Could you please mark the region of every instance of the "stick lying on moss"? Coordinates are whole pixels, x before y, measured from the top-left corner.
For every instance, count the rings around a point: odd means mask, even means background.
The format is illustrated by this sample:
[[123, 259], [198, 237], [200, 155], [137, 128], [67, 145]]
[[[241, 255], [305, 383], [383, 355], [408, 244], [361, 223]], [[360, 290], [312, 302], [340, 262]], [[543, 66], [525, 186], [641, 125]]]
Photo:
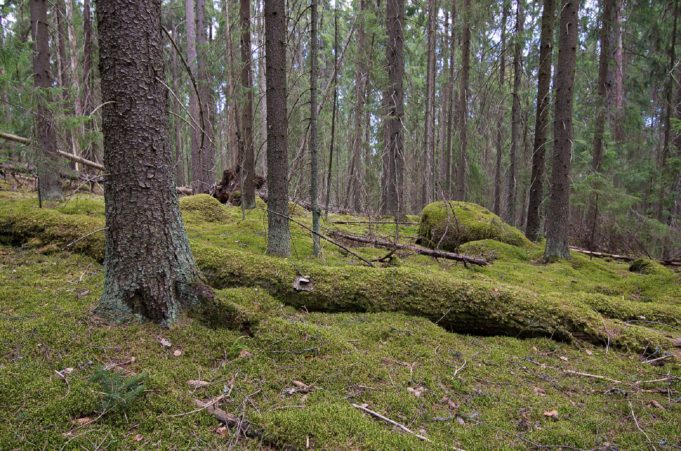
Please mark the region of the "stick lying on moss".
[[[609, 319], [629, 316], [630, 302], [609, 298], [606, 306], [592, 306], [587, 300], [540, 295], [532, 291], [485, 280], [462, 280], [443, 274], [423, 274], [420, 270], [403, 267], [391, 268], [370, 268], [354, 266], [330, 267], [311, 262], [297, 262], [193, 242], [192, 247], [197, 263], [210, 284], [215, 288], [238, 287], [259, 287], [288, 305], [324, 312], [401, 312], [427, 318], [448, 330], [485, 335], [505, 335], [517, 337], [545, 336], [564, 341], [579, 339], [603, 345], [610, 339], [611, 346], [642, 352], [647, 349], [668, 349], [673, 346], [670, 339], [659, 332], [645, 327], [626, 324], [620, 319]], [[32, 208], [19, 203], [0, 208], [0, 238], [15, 244], [30, 243], [41, 246], [54, 246], [59, 249], [103, 226], [103, 219], [96, 217], [63, 214], [53, 210]], [[104, 256], [104, 237], [100, 234], [92, 234], [73, 244], [70, 249], [102, 261]], [[309, 291], [298, 291], [292, 285], [299, 271], [313, 282], [314, 288]], [[662, 318], [681, 317], [681, 308], [667, 305]]]
[[338, 238], [384, 248], [389, 249], [399, 249], [408, 250], [423, 255], [440, 258], [450, 259], [481, 266], [489, 265], [489, 262], [483, 258], [476, 257], [450, 252], [426, 248], [414, 245], [404, 245], [380, 239], [351, 235], [336, 231], [331, 233], [332, 236]]

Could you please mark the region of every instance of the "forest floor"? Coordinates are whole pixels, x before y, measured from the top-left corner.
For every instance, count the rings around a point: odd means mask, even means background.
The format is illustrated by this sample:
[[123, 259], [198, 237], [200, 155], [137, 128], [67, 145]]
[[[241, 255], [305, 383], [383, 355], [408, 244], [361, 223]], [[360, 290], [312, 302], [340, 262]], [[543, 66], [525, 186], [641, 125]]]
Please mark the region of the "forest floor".
[[[569, 343], [551, 339], [469, 335], [450, 332], [428, 319], [396, 312], [354, 313], [321, 313], [293, 307], [258, 284], [217, 290], [217, 299], [238, 317], [230, 328], [190, 314], [169, 330], [150, 324], [107, 325], [91, 314], [103, 287], [102, 257], [81, 247], [90, 238], [75, 243], [48, 239], [58, 233], [26, 222], [41, 231], [18, 239], [10, 234], [10, 215], [33, 214], [38, 207], [29, 195], [0, 191], [0, 305], [0, 449], [129, 448], [166, 448], [423, 449], [551, 449], [660, 449], [681, 447], [681, 365], [671, 351], [650, 349], [645, 353], [575, 340]], [[517, 247], [486, 241], [464, 247], [495, 260], [487, 267], [470, 267], [451, 261], [404, 254], [391, 264], [428, 277], [470, 281], [515, 288], [518, 293], [541, 293], [569, 304], [594, 294], [647, 311], [654, 307], [673, 310], [681, 307], [680, 274], [660, 269], [648, 274], [631, 273], [627, 264], [576, 256], [571, 261], [545, 265], [538, 263], [541, 246]], [[185, 201], [182, 210], [193, 248], [209, 246], [264, 258], [267, 218], [261, 204], [242, 221], [239, 207], [202, 208]], [[360, 261], [325, 242], [321, 261], [312, 263], [309, 233], [292, 223], [292, 266], [359, 267]], [[82, 195], [57, 206], [61, 218], [72, 217], [87, 223], [91, 236], [102, 235], [103, 199]], [[216, 406], [244, 421], [253, 437], [223, 426], [207, 410], [196, 407], [195, 400], [207, 401], [222, 396]], [[659, 334], [681, 337], [680, 321], [660, 321], [638, 314], [619, 327], [647, 327]], [[331, 224], [363, 219], [331, 214], [324, 227], [359, 235], [367, 232], [367, 224]], [[363, 406], [411, 429], [411, 434], [361, 410]], [[352, 248], [368, 259], [386, 255], [384, 249]], [[416, 225], [401, 228], [404, 241], [416, 235]], [[390, 237], [392, 226], [373, 226], [374, 233]], [[292, 211], [294, 219], [309, 225], [308, 212]], [[103, 383], [93, 380], [94, 374], [108, 374]]]

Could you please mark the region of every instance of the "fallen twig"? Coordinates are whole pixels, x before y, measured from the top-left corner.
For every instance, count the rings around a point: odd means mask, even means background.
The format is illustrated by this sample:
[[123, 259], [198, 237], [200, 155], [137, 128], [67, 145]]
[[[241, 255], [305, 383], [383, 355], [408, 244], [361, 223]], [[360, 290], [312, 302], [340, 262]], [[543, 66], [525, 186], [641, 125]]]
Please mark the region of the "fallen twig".
[[638, 421], [635, 415], [633, 407], [633, 406], [630, 400], [628, 402], [630, 409], [631, 415], [637, 428], [646, 438], [646, 439], [653, 449], [653, 450], [657, 450], [650, 438], [648, 434], [643, 430]]
[[[592, 257], [603, 258], [610, 258], [614, 260], [618, 260], [628, 262], [632, 262], [639, 257], [625, 255], [615, 254], [603, 252], [593, 251], [573, 246], [570, 246], [570, 250], [587, 255]], [[668, 266], [681, 266], [681, 261], [677, 260], [666, 260], [655, 260], [660, 264]]]
[[360, 260], [369, 266], [374, 267], [373, 263], [358, 254], [354, 252], [348, 248], [324, 235], [314, 231], [311, 228], [287, 215], [282, 214], [274, 211], [270, 209], [266, 209], [267, 212], [286, 218], [290, 221], [300, 226], [310, 232], [325, 240], [342, 249]]
[[482, 258], [469, 256], [462, 254], [426, 248], [415, 245], [404, 245], [385, 240], [360, 236], [351, 235], [336, 231], [333, 231], [331, 235], [338, 238], [390, 249], [399, 249], [408, 250], [420, 254], [438, 258], [442, 258], [460, 261], [480, 266], [485, 266], [490, 263]]
[[399, 428], [400, 429], [415, 436], [421, 440], [431, 442], [431, 440], [426, 437], [415, 432], [410, 429], [404, 425], [382, 415], [368, 408], [364, 405], [357, 404], [353, 403], [352, 406], [360, 410]]

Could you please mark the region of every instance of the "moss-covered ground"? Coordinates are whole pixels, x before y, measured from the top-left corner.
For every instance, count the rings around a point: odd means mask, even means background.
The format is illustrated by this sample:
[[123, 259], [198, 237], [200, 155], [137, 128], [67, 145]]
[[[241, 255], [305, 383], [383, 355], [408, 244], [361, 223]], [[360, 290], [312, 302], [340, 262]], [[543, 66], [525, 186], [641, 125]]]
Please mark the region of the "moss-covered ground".
[[[9, 212], [31, 212], [21, 225], [25, 237], [3, 234], [0, 262], [0, 449], [119, 448], [251, 448], [266, 447], [327, 449], [500, 449], [552, 447], [595, 449], [635, 449], [681, 447], [681, 369], [674, 355], [631, 352], [581, 342], [565, 343], [546, 338], [485, 337], [450, 333], [428, 319], [394, 312], [366, 313], [317, 313], [291, 307], [262, 287], [234, 287], [216, 291], [220, 312], [190, 315], [169, 330], [151, 324], [105, 325], [91, 314], [104, 283], [97, 241], [84, 237], [84, 232], [101, 235], [103, 204], [100, 198], [79, 197], [57, 206], [63, 226], [45, 229], [35, 214], [35, 201], [24, 196], [0, 191], [0, 229], [7, 231]], [[460, 251], [492, 258], [493, 265], [479, 268], [407, 254], [399, 255], [399, 273], [514, 288], [519, 293], [538, 293], [557, 302], [591, 307], [606, 318], [618, 318], [617, 327], [681, 337], [679, 275], [663, 268], [645, 273], [630, 272], [628, 265], [575, 255], [572, 261], [540, 265], [541, 246], [518, 247], [488, 240], [462, 244]], [[240, 208], [223, 207], [195, 198], [182, 199], [183, 214], [193, 247], [238, 251], [255, 259], [264, 254], [267, 220], [261, 205], [242, 221]], [[145, 394], [125, 410], [101, 414], [102, 387], [91, 379], [103, 367], [127, 376], [146, 373]], [[219, 407], [252, 423], [262, 435], [257, 440], [223, 428], [206, 410], [197, 410], [192, 399], [207, 400], [221, 394], [227, 395]], [[311, 268], [311, 245], [307, 231], [292, 224], [293, 250], [290, 265]], [[361, 263], [326, 242], [320, 268], [361, 267]], [[426, 443], [356, 409], [353, 404], [363, 404], [429, 438]], [[354, 234], [368, 233], [367, 224], [331, 224], [338, 221], [363, 221], [367, 218], [331, 215], [324, 227]], [[387, 250], [354, 248], [368, 259], [383, 256]], [[417, 234], [417, 225], [402, 226], [400, 235], [406, 242]], [[373, 225], [374, 234], [391, 236], [393, 225]], [[295, 219], [309, 223], [307, 212], [293, 210]], [[207, 381], [208, 386], [198, 388], [187, 381]]]

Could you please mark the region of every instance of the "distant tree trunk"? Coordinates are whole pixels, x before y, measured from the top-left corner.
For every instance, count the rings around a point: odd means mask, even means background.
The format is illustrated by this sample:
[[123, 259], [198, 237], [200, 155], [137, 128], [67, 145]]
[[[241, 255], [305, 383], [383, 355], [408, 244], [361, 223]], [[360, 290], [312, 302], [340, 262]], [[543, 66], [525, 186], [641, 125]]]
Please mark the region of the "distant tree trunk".
[[435, 150], [435, 82], [435, 45], [436, 21], [438, 13], [437, 5], [435, 0], [428, 0], [428, 16], [426, 66], [426, 94], [425, 117], [425, 155], [422, 157], [425, 165], [421, 180], [421, 197], [420, 201], [421, 207], [425, 206], [433, 197], [434, 168]]
[[81, 103], [78, 96], [80, 92], [78, 73], [78, 68], [77, 47], [76, 36], [74, 26], [74, 5], [73, 0], [66, 0], [65, 4], [66, 16], [67, 40], [69, 47], [69, 62], [71, 78], [72, 88], [75, 94], [72, 99], [75, 114], [78, 116], [82, 115]]
[[57, 148], [56, 136], [51, 112], [48, 105], [50, 99], [49, 90], [52, 84], [50, 69], [49, 40], [47, 10], [47, 2], [43, 0], [31, 0], [30, 4], [31, 26], [31, 31], [33, 43], [33, 61], [34, 85], [37, 91], [37, 104], [34, 118], [36, 142], [39, 147], [36, 152], [38, 175], [38, 193], [41, 200], [62, 200], [63, 196], [59, 174], [59, 159], [56, 152]]
[[544, 259], [548, 261], [564, 258], [570, 258], [568, 237], [570, 218], [570, 174], [573, 132], [573, 92], [578, 40], [578, 22], [579, 0], [563, 0], [561, 12], [559, 39], [559, 51], [555, 82], [556, 93], [554, 119], [554, 137], [553, 160], [551, 179], [550, 200], [547, 216], [547, 238]]
[[[439, 106], [438, 137], [437, 150], [439, 151], [436, 182], [435, 187], [434, 199], [438, 198], [443, 193], [447, 170], [445, 163], [446, 153], [447, 127], [448, 117], [447, 117], [449, 101], [449, 78], [441, 86]], [[442, 71], [443, 76], [449, 77], [449, 61], [448, 53], [450, 36], [449, 33], [449, 12], [447, 8], [444, 8], [444, 21], [442, 37], [440, 47], [441, 57], [443, 66]]]
[[196, 40], [198, 81], [201, 106], [204, 121], [198, 121], [204, 131], [199, 131], [198, 138], [199, 148], [199, 164], [198, 181], [192, 185], [195, 193], [206, 193], [210, 191], [215, 181], [215, 152], [213, 126], [213, 115], [215, 107], [210, 77], [206, 62], [207, 58], [207, 28], [205, 22], [205, 0], [196, 0]]
[[665, 184], [666, 176], [668, 173], [666, 166], [672, 136], [671, 135], [672, 124], [671, 123], [673, 95], [675, 82], [673, 76], [675, 72], [676, 62], [676, 53], [675, 49], [677, 29], [679, 0], [675, 0], [673, 8], [673, 24], [671, 42], [668, 51], [668, 62], [667, 81], [665, 97], [665, 109], [664, 126], [663, 145], [660, 157], [659, 156], [658, 167], [660, 183], [656, 208], [656, 216], [659, 221], [663, 221], [664, 206], [666, 194]]
[[105, 283], [97, 313], [110, 320], [119, 322], [137, 317], [149, 319], [167, 326], [177, 319], [180, 311], [210, 296], [211, 292], [202, 282], [190, 249], [180, 214], [173, 175], [173, 158], [168, 142], [166, 90], [163, 85], [163, 47], [161, 31], [161, 0], [97, 0], [97, 14], [100, 50], [100, 66], [103, 105], [104, 163], [108, 173], [105, 188], [106, 222]]
[[243, 151], [243, 158], [241, 170], [241, 178], [242, 182], [241, 193], [241, 202], [244, 208], [249, 209], [255, 208], [255, 186], [254, 182], [255, 172], [255, 158], [253, 140], [253, 90], [250, 28], [250, 0], [240, 0], [241, 47], [241, 82], [245, 97], [245, 101], [242, 110], [241, 130]]
[[511, 225], [516, 223], [517, 156], [521, 143], [521, 129], [522, 121], [521, 114], [520, 89], [522, 81], [522, 60], [524, 17], [523, 4], [523, 0], [516, 0], [516, 27], [514, 41], [514, 74], [512, 112], [511, 137], [511, 145], [509, 157], [509, 168], [507, 194], [506, 219]]
[[620, 145], [624, 143], [625, 137], [624, 122], [625, 118], [624, 111], [624, 79], [623, 36], [622, 24], [624, 9], [624, 0], [614, 0], [614, 17], [611, 35], [611, 43], [610, 50], [613, 56], [614, 65], [613, 76], [613, 92], [612, 96], [613, 102], [614, 112], [611, 116], [613, 133], [615, 142]]
[[[495, 214], [500, 215], [501, 211], [502, 183], [502, 164], [504, 144], [503, 127], [505, 112], [503, 105], [504, 102], [499, 102], [497, 122], [496, 145], [496, 155], [495, 174], [494, 195], [493, 210]], [[506, 79], [505, 73], [506, 65], [506, 28], [508, 17], [510, 14], [510, 0], [503, 0], [503, 5], [501, 29], [499, 80], [499, 84], [503, 96], [504, 87]]]
[[258, 164], [261, 174], [265, 174], [265, 159], [264, 157], [267, 153], [267, 108], [266, 89], [264, 47], [265, 49], [265, 29], [262, 14], [259, 17], [260, 26], [258, 27], [259, 31], [258, 72], [259, 113], [260, 117], [259, 125], [260, 143], [258, 147]]
[[[175, 170], [176, 184], [179, 186], [186, 186], [186, 176], [183, 153], [182, 131], [183, 127], [177, 116], [174, 116], [172, 121], [174, 133], [175, 159]], [[178, 68], [177, 53], [173, 51], [171, 54], [171, 67], [172, 87], [174, 92], [177, 93], [180, 91], [180, 72]], [[178, 115], [182, 115], [182, 107], [175, 102], [171, 102], [173, 112]], [[177, 42], [178, 34], [176, 28], [174, 31], [174, 38]]]
[[387, 109], [387, 118], [384, 125], [385, 133], [385, 145], [384, 172], [382, 177], [384, 198], [383, 203], [383, 211], [399, 219], [404, 215], [404, 185], [403, 181], [404, 159], [404, 134], [403, 130], [404, 104], [403, 82], [404, 74], [404, 36], [403, 32], [404, 16], [404, 0], [386, 0], [386, 26], [388, 37], [387, 47], [388, 79], [389, 85], [385, 93], [384, 103]]
[[225, 158], [226, 164], [230, 166], [238, 163], [241, 159], [238, 124], [238, 104], [235, 86], [237, 82], [235, 74], [236, 59], [234, 55], [230, 14], [228, 0], [221, 0], [221, 6], [222, 12], [225, 22], [225, 42], [227, 59], [229, 67], [225, 69], [226, 87], [225, 85], [226, 106], [227, 136], [227, 144], [228, 150], [233, 159]]
[[290, 253], [290, 234], [288, 217], [289, 213], [288, 204], [288, 163], [287, 140], [287, 125], [288, 121], [286, 99], [286, 17], [285, 0], [266, 0], [265, 5], [267, 106], [268, 142], [267, 152], [268, 218], [268, 231], [267, 254], [288, 257]]
[[526, 236], [533, 241], [537, 241], [541, 228], [540, 210], [543, 199], [543, 186], [545, 166], [545, 158], [550, 111], [550, 92], [553, 44], [553, 36], [555, 17], [555, 0], [544, 0], [541, 27], [538, 81], [534, 141], [532, 159], [532, 168], [529, 201], [527, 215]]
[[469, 72], [470, 74], [470, 43], [471, 37], [470, 28], [471, 4], [470, 0], [464, 0], [464, 20], [462, 36], [462, 61], [459, 109], [459, 137], [460, 145], [459, 160], [457, 170], [456, 191], [455, 198], [459, 200], [465, 200], [466, 196], [467, 151], [467, 128], [468, 106]]
[[[334, 9], [334, 37], [333, 52], [334, 56], [333, 61], [333, 67], [334, 69], [332, 78], [333, 90], [332, 112], [331, 123], [331, 135], [329, 149], [329, 155], [327, 177], [326, 194], [325, 213], [328, 217], [330, 198], [331, 200], [331, 188], [332, 178], [333, 160], [335, 147], [336, 127], [336, 121], [338, 102], [338, 85], [337, 81], [338, 69], [338, 15], [338, 10], [336, 6]], [[336, 177], [337, 181], [337, 187], [336, 191], [338, 196], [338, 177]]]
[[[93, 74], [92, 70], [93, 58], [93, 49], [94, 45], [93, 41], [92, 18], [91, 5], [89, 0], [84, 0], [83, 5], [83, 32], [84, 40], [83, 63], [82, 85], [81, 98], [81, 110], [84, 115], [89, 115], [95, 107], [94, 103], [93, 86]], [[83, 151], [83, 156], [87, 159], [94, 161], [98, 159], [97, 142], [93, 135], [95, 129], [94, 124], [94, 118], [90, 117], [85, 124], [85, 130], [88, 136], [89, 143]]]
[[[597, 90], [598, 99], [594, 130], [594, 135], [592, 155], [592, 165], [591, 169], [592, 175], [601, 175], [604, 149], [604, 140], [606, 117], [606, 105], [609, 88], [608, 83], [608, 68], [610, 56], [610, 36], [613, 20], [614, 0], [605, 0], [603, 4], [601, 23], [600, 38], [599, 72]], [[598, 212], [598, 195], [596, 191], [590, 194], [587, 207], [586, 230], [588, 234], [588, 248], [593, 249], [597, 234]]]
[[455, 32], [457, 14], [456, 13], [456, 6], [457, 0], [452, 0], [451, 7], [451, 30], [450, 43], [448, 93], [447, 112], [447, 129], [446, 146], [444, 158], [445, 173], [444, 184], [444, 192], [446, 197], [450, 199], [452, 192], [452, 184], [451, 180], [452, 174], [452, 143], [453, 125], [455, 113], [454, 106], [455, 99], [454, 88], [455, 81], [454, 70], [456, 59], [456, 30]]
[[[198, 76], [197, 61], [195, 0], [185, 0], [186, 51], [187, 57], [187, 62], [194, 77]], [[191, 161], [191, 185], [195, 193], [201, 192], [201, 151], [200, 146], [201, 132], [195, 124], [191, 131], [191, 149], [190, 153]], [[189, 89], [189, 113], [192, 123], [201, 125], [200, 116], [199, 101], [196, 93], [193, 89]]]
[[320, 253], [320, 240], [319, 236], [320, 226], [320, 214], [318, 190], [318, 179], [319, 175], [318, 162], [317, 121], [317, 94], [318, 72], [317, 62], [318, 52], [318, 33], [317, 0], [311, 0], [311, 14], [310, 18], [311, 22], [310, 75], [310, 132], [309, 143], [311, 164], [310, 183], [310, 199], [312, 207], [312, 225], [313, 255], [318, 257]]
[[357, 55], [355, 63], [355, 104], [353, 113], [354, 117], [354, 122], [352, 134], [351, 174], [348, 186], [348, 201], [354, 212], [361, 212], [363, 208], [364, 171], [363, 156], [363, 147], [366, 93], [368, 81], [366, 36], [365, 29], [365, 18], [368, 0], [360, 0], [360, 10], [357, 19]]
[[[59, 84], [62, 89], [63, 111], [66, 116], [70, 116], [74, 115], [74, 100], [71, 94], [72, 86], [72, 75], [76, 77], [76, 74], [71, 72], [71, 68], [70, 61], [67, 54], [65, 42], [69, 39], [69, 34], [67, 31], [67, 24], [66, 5], [64, 0], [58, 0], [55, 5], [56, 13], [55, 15], [57, 24], [57, 48]], [[69, 127], [64, 130], [64, 139], [66, 147], [71, 154], [78, 155], [75, 137], [73, 131]], [[74, 170], [79, 170], [79, 164], [71, 161], [69, 164]]]

